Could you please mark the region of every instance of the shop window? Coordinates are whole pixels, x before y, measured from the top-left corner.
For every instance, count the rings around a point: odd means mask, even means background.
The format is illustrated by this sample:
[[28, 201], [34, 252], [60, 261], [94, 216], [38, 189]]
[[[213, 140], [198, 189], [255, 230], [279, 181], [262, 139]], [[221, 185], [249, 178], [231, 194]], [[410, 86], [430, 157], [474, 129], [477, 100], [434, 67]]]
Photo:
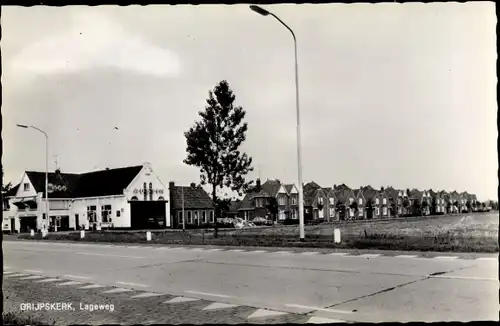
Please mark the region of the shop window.
[[92, 223], [96, 222], [97, 214], [96, 215], [97, 209], [97, 207], [95, 206], [87, 206], [87, 218], [90, 223]]
[[102, 223], [109, 223], [110, 221], [111, 216], [112, 212], [112, 208], [111, 205], [105, 205], [101, 206], [101, 211]]

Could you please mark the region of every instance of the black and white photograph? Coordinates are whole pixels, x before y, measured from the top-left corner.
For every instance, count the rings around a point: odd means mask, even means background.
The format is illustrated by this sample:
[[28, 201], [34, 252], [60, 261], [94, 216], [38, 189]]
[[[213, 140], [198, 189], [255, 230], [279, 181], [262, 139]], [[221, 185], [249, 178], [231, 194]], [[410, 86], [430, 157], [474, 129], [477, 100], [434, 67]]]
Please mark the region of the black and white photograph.
[[499, 248], [496, 6], [495, 2], [387, 2], [376, 3], [268, 4], [200, 4], [21, 6], [1, 5], [1, 24], [3, 325], [300, 324], [499, 321]]

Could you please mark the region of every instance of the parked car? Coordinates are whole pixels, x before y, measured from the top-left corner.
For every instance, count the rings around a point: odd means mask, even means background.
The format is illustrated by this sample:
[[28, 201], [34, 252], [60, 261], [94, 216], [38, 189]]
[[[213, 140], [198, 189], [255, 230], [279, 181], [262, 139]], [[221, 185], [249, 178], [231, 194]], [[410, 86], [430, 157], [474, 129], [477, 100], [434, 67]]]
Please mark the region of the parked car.
[[255, 217], [252, 221], [253, 224], [256, 225], [273, 225], [273, 223], [272, 221], [262, 217]]

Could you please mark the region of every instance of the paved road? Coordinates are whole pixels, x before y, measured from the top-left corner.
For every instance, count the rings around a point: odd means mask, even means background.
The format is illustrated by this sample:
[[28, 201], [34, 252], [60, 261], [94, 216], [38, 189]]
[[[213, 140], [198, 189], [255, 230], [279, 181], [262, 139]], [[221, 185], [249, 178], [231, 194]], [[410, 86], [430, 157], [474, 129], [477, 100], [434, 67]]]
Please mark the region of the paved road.
[[[419, 257], [417, 253], [386, 257], [378, 254], [354, 255], [338, 253], [324, 254], [316, 252], [298, 253], [262, 248], [225, 250], [218, 248], [167, 246], [131, 246], [98, 244], [16, 241], [4, 241], [4, 290], [8, 309], [19, 309], [20, 302], [57, 301], [102, 303], [113, 302], [117, 311], [134, 313], [127, 319], [114, 311], [79, 315], [74, 312], [50, 312], [58, 320], [73, 323], [89, 320], [96, 323], [150, 322], [161, 323], [278, 323], [291, 322], [295, 323], [335, 321], [370, 322], [411, 321], [448, 321], [499, 320], [498, 277], [498, 255], [484, 255], [478, 256], [438, 253], [429, 258]], [[103, 287], [81, 288], [96, 284]], [[113, 288], [122, 290], [103, 293]], [[173, 304], [169, 300], [184, 301]], [[142, 293], [139, 298], [131, 298]], [[54, 281], [39, 282], [47, 279]]]

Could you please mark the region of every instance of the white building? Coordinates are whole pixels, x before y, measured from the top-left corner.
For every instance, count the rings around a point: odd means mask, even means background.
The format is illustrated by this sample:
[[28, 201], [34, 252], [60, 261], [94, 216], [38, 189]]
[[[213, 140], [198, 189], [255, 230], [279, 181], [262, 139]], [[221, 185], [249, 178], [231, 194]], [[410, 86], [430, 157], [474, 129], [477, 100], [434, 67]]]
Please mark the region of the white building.
[[48, 178], [48, 188], [49, 220], [45, 216], [45, 172], [36, 172], [26, 171], [23, 175], [19, 184], [6, 194], [3, 205], [3, 230], [14, 232], [29, 232], [30, 229], [41, 230], [45, 228], [52, 229], [57, 225], [58, 230], [74, 230], [81, 227], [88, 228], [165, 228], [171, 226], [169, 198], [169, 190], [154, 172], [149, 162], [142, 165], [115, 169], [109, 169], [80, 174], [61, 173], [60, 171], [50, 172]]

